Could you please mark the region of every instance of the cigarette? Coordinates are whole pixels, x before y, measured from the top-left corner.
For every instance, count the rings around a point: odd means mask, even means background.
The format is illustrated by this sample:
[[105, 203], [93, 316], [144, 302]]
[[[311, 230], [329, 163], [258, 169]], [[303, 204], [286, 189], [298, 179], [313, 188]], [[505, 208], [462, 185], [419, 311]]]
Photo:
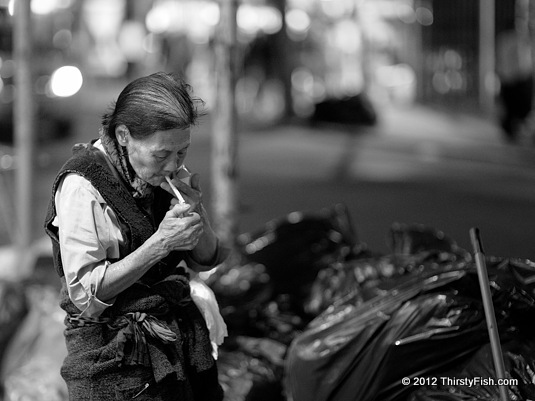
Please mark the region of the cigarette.
[[179, 202], [179, 204], [185, 204], [186, 202], [185, 200], [179, 191], [172, 182], [169, 176], [167, 176], [165, 177], [167, 181], [174, 193]]

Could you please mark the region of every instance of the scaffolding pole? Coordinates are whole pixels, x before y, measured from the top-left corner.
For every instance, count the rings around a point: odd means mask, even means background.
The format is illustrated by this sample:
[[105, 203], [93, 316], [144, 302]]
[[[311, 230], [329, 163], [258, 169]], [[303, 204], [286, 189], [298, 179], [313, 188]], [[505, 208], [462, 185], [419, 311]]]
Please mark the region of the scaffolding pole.
[[496, 90], [495, 79], [495, 0], [479, 0], [479, 93], [479, 103], [483, 111], [488, 115], [492, 115], [495, 107], [495, 94]]
[[30, 0], [16, 0], [15, 4], [14, 17], [14, 57], [16, 68], [14, 79], [15, 85], [14, 108], [13, 112], [14, 124], [14, 141], [16, 158], [15, 181], [15, 198], [17, 230], [16, 243], [17, 261], [16, 276], [26, 276], [31, 273], [31, 265], [32, 219], [33, 215], [32, 200], [33, 166], [34, 135], [33, 131], [34, 113], [34, 105], [32, 91], [31, 52], [31, 17]]
[[[499, 334], [492, 298], [485, 258], [478, 227], [474, 227], [470, 229], [470, 237], [473, 249], [480, 288], [482, 295], [482, 299], [490, 342], [495, 371], [497, 379], [506, 379], [506, 373]], [[507, 386], [502, 384], [498, 384], [501, 401], [509, 401], [510, 399]]]
[[238, 178], [237, 155], [237, 117], [235, 96], [236, 78], [236, 60], [237, 10], [238, 4], [237, 0], [220, 0], [221, 17], [215, 41], [215, 67], [216, 79], [215, 106], [213, 111], [212, 128], [212, 174], [213, 200], [212, 204], [214, 228], [221, 241], [228, 246], [233, 246], [237, 233], [237, 182]]

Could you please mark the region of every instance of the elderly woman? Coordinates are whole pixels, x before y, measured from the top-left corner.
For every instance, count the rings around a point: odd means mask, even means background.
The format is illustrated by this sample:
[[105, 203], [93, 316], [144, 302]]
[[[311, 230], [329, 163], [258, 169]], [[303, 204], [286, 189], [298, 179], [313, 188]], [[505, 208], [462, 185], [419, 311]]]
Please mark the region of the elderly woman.
[[[53, 185], [53, 193], [45, 225], [54, 247], [56, 269], [62, 281], [61, 306], [67, 313], [65, 335], [68, 353], [60, 372], [68, 385], [70, 400], [221, 400], [223, 396], [206, 321], [191, 294], [188, 270], [200, 271], [212, 269], [223, 261], [228, 253], [220, 244], [210, 225], [202, 204], [198, 176], [193, 173], [189, 186], [180, 180], [179, 173], [190, 145], [190, 127], [197, 122], [200, 100], [190, 96], [190, 87], [177, 76], [159, 73], [134, 80], [124, 88], [110, 113], [104, 115], [98, 139], [88, 144], [75, 146], [73, 155], [61, 169]], [[170, 177], [187, 202], [179, 204], [165, 178]]]

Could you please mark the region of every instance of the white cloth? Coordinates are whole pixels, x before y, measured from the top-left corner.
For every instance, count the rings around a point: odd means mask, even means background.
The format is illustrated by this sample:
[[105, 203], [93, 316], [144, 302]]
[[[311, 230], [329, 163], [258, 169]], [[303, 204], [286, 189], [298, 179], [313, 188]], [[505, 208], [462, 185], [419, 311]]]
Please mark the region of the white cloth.
[[212, 349], [212, 355], [216, 361], [218, 357], [218, 347], [223, 343], [224, 339], [228, 334], [227, 327], [220, 313], [218, 304], [215, 295], [210, 287], [195, 273], [190, 271], [190, 277], [191, 297], [201, 312], [206, 322], [209, 332]]

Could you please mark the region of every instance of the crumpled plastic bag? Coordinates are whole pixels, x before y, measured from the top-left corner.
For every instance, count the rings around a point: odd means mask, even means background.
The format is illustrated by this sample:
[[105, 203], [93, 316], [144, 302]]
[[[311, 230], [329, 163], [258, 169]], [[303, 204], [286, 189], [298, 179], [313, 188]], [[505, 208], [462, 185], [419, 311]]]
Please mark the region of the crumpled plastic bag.
[[244, 336], [236, 336], [229, 341], [221, 351], [218, 363], [219, 380], [225, 392], [225, 401], [286, 401], [282, 385], [283, 363], [286, 350], [286, 346], [274, 340], [263, 338], [255, 338]]
[[265, 272], [265, 267], [259, 264], [246, 263], [233, 265], [228, 264], [217, 267], [205, 280], [206, 284], [213, 290], [218, 302], [221, 314], [227, 326], [229, 332], [234, 335], [263, 336], [262, 332], [256, 325], [260, 311], [273, 297], [273, 291], [269, 275]]
[[[372, 400], [376, 393], [394, 382], [393, 377], [402, 377], [416, 368], [426, 370], [426, 362], [439, 363], [446, 363], [459, 356], [457, 345], [464, 347], [479, 345], [481, 340], [478, 331], [484, 333], [481, 316], [477, 320], [465, 303], [457, 304], [449, 293], [423, 294], [431, 289], [445, 285], [464, 276], [464, 271], [458, 270], [432, 275], [426, 279], [412, 280], [393, 291], [384, 293], [359, 306], [345, 303], [320, 316], [309, 324], [309, 329], [295, 339], [289, 349], [286, 364], [286, 379], [287, 387], [294, 401], [344, 400], [349, 399]], [[428, 341], [415, 341], [430, 330], [444, 342]], [[454, 318], [470, 323], [466, 332], [457, 329]], [[410, 357], [411, 364], [398, 363]], [[437, 359], [437, 349], [443, 359]]]
[[393, 223], [387, 237], [389, 247], [394, 255], [414, 255], [423, 252], [442, 252], [446, 254], [448, 258], [470, 259], [471, 257], [468, 251], [462, 248], [451, 238], [442, 231], [437, 229], [420, 224], [411, 224]]
[[17, 330], [27, 313], [29, 308], [27, 298], [22, 284], [16, 282], [5, 280], [0, 280], [0, 367], [1, 367], [4, 354], [10, 343], [14, 334]]
[[310, 314], [316, 316], [328, 309], [333, 305], [348, 297], [352, 297], [355, 304], [364, 302], [379, 291], [385, 291], [381, 286], [389, 279], [404, 276], [409, 276], [430, 268], [438, 269], [452, 265], [460, 266], [460, 262], [456, 262], [456, 257], [449, 258], [446, 253], [436, 253], [429, 251], [423, 251], [415, 254], [395, 254], [380, 256], [361, 257], [333, 263], [320, 271], [311, 287], [309, 295], [304, 304], [305, 310]]
[[29, 300], [29, 312], [17, 331], [5, 354], [3, 368], [5, 395], [4, 401], [65, 401], [69, 399], [66, 385], [60, 374], [60, 369], [67, 352], [63, 334], [65, 313], [60, 309], [57, 290], [48, 286], [33, 285], [24, 288]]
[[[473, 357], [462, 371], [445, 373], [438, 378], [435, 385], [423, 386], [416, 390], [408, 397], [408, 401], [433, 401], [437, 399], [447, 401], [463, 401], [469, 399], [479, 399], [491, 401], [502, 401], [499, 387], [491, 380], [495, 380], [496, 376], [490, 345], [484, 345]], [[534, 344], [521, 344], [512, 342], [502, 346], [506, 379], [516, 379], [518, 384], [511, 384], [506, 387], [510, 400], [535, 400], [535, 351]]]
[[[307, 330], [295, 339], [289, 349], [286, 366], [287, 386], [294, 401], [313, 401], [357, 399], [362, 401], [400, 399], [412, 388], [402, 385], [401, 378], [406, 377], [432, 375], [461, 364], [488, 341], [488, 337], [477, 274], [473, 265], [444, 266], [440, 269], [432, 266], [416, 275], [401, 276], [377, 286], [363, 304], [353, 305], [350, 296], [341, 303], [333, 305], [311, 322]], [[533, 267], [498, 258], [489, 258], [487, 264], [498, 325], [502, 341], [508, 341], [520, 332], [533, 336], [534, 295], [532, 283], [525, 287], [512, 272], [519, 267], [535, 272]], [[529, 276], [524, 270], [523, 277]]]
[[256, 263], [265, 267], [274, 293], [273, 298], [282, 294], [287, 297], [293, 311], [304, 318], [310, 318], [304, 308], [304, 302], [308, 298], [311, 286], [319, 271], [337, 261], [346, 259], [349, 255], [360, 251], [362, 245], [358, 242], [351, 223], [347, 209], [342, 203], [331, 207], [312, 212], [293, 212], [282, 218], [273, 220], [267, 223], [264, 228], [255, 232], [243, 234], [238, 238], [238, 248], [249, 263]]
[[[508, 386], [510, 400], [524, 400], [535, 399], [535, 329], [535, 263], [529, 260], [513, 259], [504, 259], [489, 257], [487, 263], [495, 311], [499, 325], [499, 331], [505, 368], [506, 378], [518, 379], [518, 385], [512, 385]], [[498, 387], [481, 381], [469, 386], [452, 383], [438, 383], [433, 386], [424, 386], [414, 391], [410, 397], [410, 401], [429, 401], [439, 399], [447, 401], [462, 401], [468, 399], [482, 399], [494, 401], [501, 401]], [[460, 368], [441, 373], [440, 377], [448, 377], [472, 379], [492, 378], [496, 377], [494, 363], [487, 337], [485, 344]]]
[[353, 304], [363, 302], [373, 294], [375, 288], [388, 279], [405, 275], [413, 275], [430, 268], [439, 269], [446, 266], [460, 266], [471, 261], [472, 257], [468, 252], [458, 246], [454, 241], [441, 231], [419, 224], [406, 224], [394, 223], [387, 236], [388, 244], [393, 253], [385, 255], [378, 255], [367, 252], [348, 255], [345, 259], [336, 261], [321, 269], [311, 287], [309, 295], [304, 302], [304, 308], [311, 315], [316, 316], [329, 308], [332, 304], [349, 297], [353, 297]]

